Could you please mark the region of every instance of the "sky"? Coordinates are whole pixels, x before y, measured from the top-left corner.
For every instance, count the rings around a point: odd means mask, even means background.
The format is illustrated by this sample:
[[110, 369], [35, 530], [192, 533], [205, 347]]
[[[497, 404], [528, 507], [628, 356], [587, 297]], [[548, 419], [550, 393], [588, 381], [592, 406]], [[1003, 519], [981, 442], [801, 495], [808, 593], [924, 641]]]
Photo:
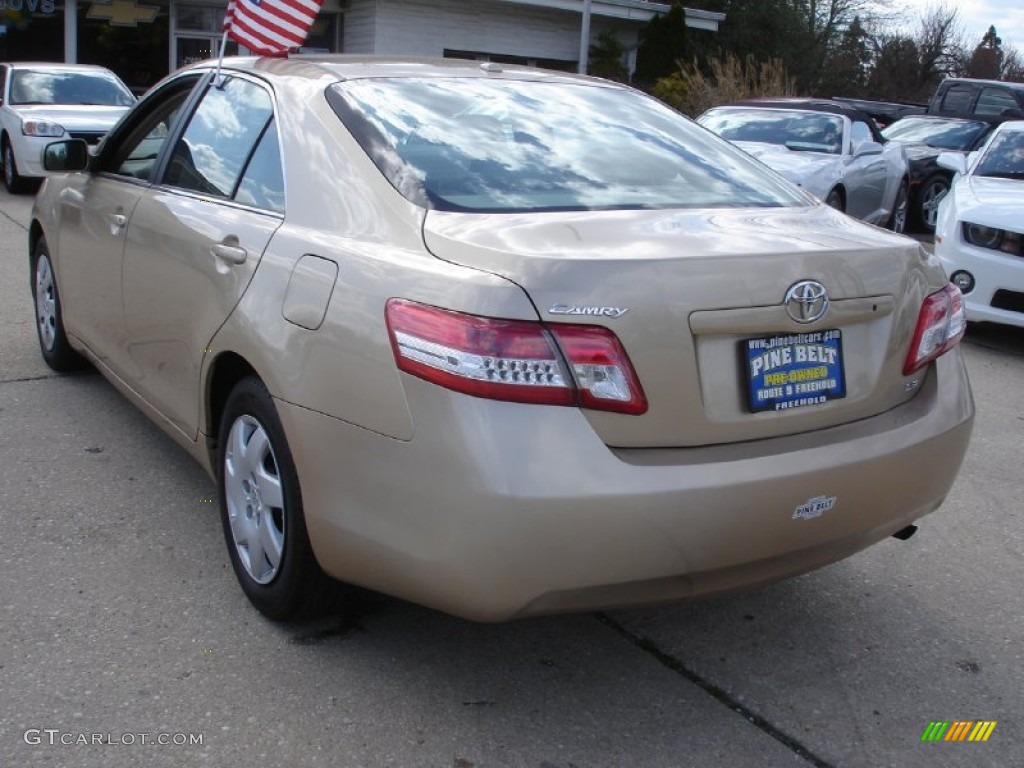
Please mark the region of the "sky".
[[890, 8], [905, 8], [908, 18], [907, 25], [912, 28], [916, 28], [923, 13], [932, 8], [943, 5], [957, 9], [960, 24], [965, 34], [965, 43], [972, 48], [978, 43], [990, 25], [994, 25], [1005, 46], [1013, 46], [1020, 54], [1024, 56], [1024, 2], [1020, 0], [941, 0], [897, 0], [890, 4]]

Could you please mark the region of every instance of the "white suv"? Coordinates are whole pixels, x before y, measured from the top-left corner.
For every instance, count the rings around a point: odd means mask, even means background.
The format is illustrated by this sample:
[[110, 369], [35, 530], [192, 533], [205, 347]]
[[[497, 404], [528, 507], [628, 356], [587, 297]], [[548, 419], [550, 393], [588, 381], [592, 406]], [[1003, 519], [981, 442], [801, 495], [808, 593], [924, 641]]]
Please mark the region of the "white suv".
[[63, 138], [81, 138], [92, 144], [97, 143], [135, 101], [135, 97], [118, 77], [108, 69], [99, 66], [44, 63], [0, 63], [0, 158], [5, 186], [12, 193], [21, 191], [29, 179], [46, 175], [41, 162], [41, 151], [48, 143]]

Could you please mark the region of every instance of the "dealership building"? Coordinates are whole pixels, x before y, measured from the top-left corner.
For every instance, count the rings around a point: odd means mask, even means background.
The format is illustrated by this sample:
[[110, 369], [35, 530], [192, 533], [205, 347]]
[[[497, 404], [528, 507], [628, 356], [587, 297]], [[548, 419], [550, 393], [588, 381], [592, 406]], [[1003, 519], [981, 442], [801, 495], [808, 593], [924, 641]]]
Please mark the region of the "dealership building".
[[[326, 0], [306, 43], [306, 49], [331, 52], [470, 58], [575, 71], [578, 65], [584, 0]], [[0, 61], [56, 61], [98, 64], [112, 69], [137, 91], [144, 90], [169, 72], [188, 63], [211, 57], [218, 51], [221, 26], [227, 2], [203, 2], [199, 0], [0, 0]], [[653, 16], [668, 12], [670, 4], [640, 0], [590, 0], [591, 41], [606, 30], [614, 33], [627, 52], [627, 65], [632, 69], [639, 31]], [[713, 32], [724, 18], [724, 14], [685, 8], [686, 26]], [[238, 52], [232, 43], [227, 52]]]

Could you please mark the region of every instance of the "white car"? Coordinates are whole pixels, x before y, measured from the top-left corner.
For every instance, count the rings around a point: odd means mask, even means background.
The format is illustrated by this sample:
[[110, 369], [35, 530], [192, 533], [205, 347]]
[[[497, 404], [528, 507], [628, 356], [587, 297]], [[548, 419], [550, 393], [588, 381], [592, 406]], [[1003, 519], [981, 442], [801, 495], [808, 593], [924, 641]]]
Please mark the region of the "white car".
[[886, 142], [867, 115], [849, 107], [826, 101], [803, 99], [757, 100], [713, 108], [698, 117], [697, 122], [730, 141], [826, 203], [858, 219], [902, 233], [905, 229], [908, 206], [908, 184], [906, 160], [902, 144]]
[[935, 239], [935, 251], [951, 279], [962, 291], [968, 320], [993, 322], [1024, 327], [1024, 120], [1003, 123], [980, 150], [966, 157], [957, 153], [943, 153], [938, 157], [940, 165], [957, 173], [949, 193], [940, 204]]
[[44, 63], [0, 63], [0, 158], [5, 186], [12, 193], [23, 191], [29, 180], [47, 175], [42, 166], [41, 153], [48, 143], [61, 138], [80, 138], [95, 145], [135, 101], [133, 94], [113, 72], [100, 66]]

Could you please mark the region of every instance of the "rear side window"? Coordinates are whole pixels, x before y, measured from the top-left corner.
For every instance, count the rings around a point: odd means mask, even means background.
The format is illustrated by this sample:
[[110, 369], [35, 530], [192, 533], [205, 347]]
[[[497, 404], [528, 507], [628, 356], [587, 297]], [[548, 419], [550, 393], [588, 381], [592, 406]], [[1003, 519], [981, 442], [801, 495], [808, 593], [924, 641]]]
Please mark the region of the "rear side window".
[[281, 213], [284, 211], [284, 180], [280, 157], [280, 147], [275, 123], [271, 121], [255, 150], [241, 179], [235, 198], [238, 202]]
[[971, 86], [963, 85], [953, 85], [948, 89], [943, 97], [940, 107], [941, 111], [960, 114], [967, 114], [970, 108], [971, 100], [975, 91]]
[[269, 93], [259, 85], [240, 78], [228, 78], [222, 85], [208, 88], [182, 136], [175, 146], [164, 176], [164, 184], [227, 200], [233, 196], [242, 174], [273, 117], [273, 105]]
[[1009, 114], [1007, 110], [1011, 111], [1019, 108], [1012, 94], [1000, 88], [986, 87], [982, 89], [975, 108], [975, 114], [998, 116]]

